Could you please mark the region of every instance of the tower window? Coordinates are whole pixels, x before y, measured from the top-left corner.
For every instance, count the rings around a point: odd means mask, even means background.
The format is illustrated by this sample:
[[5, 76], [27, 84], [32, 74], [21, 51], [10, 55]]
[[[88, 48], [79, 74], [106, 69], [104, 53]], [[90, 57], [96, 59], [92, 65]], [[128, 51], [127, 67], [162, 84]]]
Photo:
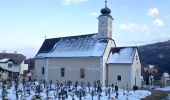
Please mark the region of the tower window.
[[85, 69], [80, 69], [80, 78], [85, 78]]
[[64, 77], [65, 75], [65, 68], [61, 68], [61, 77]]

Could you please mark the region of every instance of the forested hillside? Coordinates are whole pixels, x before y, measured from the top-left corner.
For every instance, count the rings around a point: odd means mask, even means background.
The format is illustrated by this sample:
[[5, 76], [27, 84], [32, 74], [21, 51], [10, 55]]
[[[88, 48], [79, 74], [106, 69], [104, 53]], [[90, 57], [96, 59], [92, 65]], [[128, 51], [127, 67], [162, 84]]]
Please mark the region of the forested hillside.
[[156, 43], [147, 45], [139, 46], [139, 53], [142, 65], [145, 66], [149, 65], [149, 64], [157, 66], [156, 68], [157, 68], [159, 72], [159, 77], [163, 72], [167, 71], [166, 72], [170, 73], [170, 39], [169, 41], [161, 42]]

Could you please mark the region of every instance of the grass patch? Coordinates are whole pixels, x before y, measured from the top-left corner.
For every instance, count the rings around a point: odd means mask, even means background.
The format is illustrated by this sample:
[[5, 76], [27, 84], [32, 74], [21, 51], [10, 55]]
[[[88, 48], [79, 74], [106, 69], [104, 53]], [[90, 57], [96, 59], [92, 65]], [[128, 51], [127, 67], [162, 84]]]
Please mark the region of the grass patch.
[[149, 96], [145, 98], [141, 99], [142, 100], [161, 100], [166, 98], [166, 97], [170, 92], [170, 91], [162, 91], [156, 90], [152, 90], [151, 93], [153, 93]]

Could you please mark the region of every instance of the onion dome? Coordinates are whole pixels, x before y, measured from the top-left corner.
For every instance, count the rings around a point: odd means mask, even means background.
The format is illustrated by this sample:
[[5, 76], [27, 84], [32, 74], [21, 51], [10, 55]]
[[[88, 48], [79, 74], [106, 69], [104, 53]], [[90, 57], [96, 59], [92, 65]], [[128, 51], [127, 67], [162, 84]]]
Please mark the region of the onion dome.
[[106, 15], [107, 13], [108, 15], [112, 12], [111, 11], [107, 6], [107, 0], [105, 2], [105, 8], [103, 8], [101, 9], [101, 13]]
[[110, 14], [111, 12], [111, 10], [107, 7], [103, 8], [101, 10], [102, 15], [103, 14]]

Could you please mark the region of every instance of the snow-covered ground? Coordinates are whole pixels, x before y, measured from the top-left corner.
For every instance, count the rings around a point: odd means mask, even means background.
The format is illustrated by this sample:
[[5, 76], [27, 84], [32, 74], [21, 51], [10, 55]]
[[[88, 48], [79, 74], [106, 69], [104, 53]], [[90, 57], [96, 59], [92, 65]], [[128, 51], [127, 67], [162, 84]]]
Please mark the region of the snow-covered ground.
[[[104, 94], [106, 93], [105, 91], [109, 88], [102, 87], [102, 91], [101, 95], [100, 100], [140, 100], [142, 98], [146, 98], [144, 97], [148, 96], [152, 94], [148, 91], [146, 90], [136, 90], [135, 92], [133, 91], [128, 91], [120, 89], [118, 91], [118, 99], [112, 99], [115, 98], [116, 94], [116, 92], [111, 90], [110, 93], [110, 99], [109, 97], [109, 93], [108, 95]], [[30, 94], [26, 91], [24, 94], [23, 90], [24, 91], [22, 84], [19, 84], [18, 87], [18, 91], [22, 91], [23, 92], [18, 92], [18, 100], [31, 100], [35, 95], [35, 88], [36, 84], [33, 84], [29, 86], [28, 85], [25, 87], [25, 91], [26, 90], [29, 88], [30, 88]], [[10, 100], [16, 100], [16, 96], [15, 85], [13, 82], [12, 87], [11, 86], [8, 90], [7, 88], [7, 98]], [[56, 89], [56, 85], [52, 85], [52, 86], [48, 93], [48, 97], [51, 98], [47, 100], [58, 100]], [[85, 87], [86, 95], [83, 97], [82, 95], [82, 100], [92, 100], [92, 98], [91, 91], [89, 91], [88, 87]], [[42, 87], [40, 94], [40, 96], [42, 100], [46, 100], [47, 96], [46, 90], [47, 91], [43, 86], [45, 85], [41, 85]], [[72, 100], [73, 94], [73, 92], [69, 92], [67, 88], [67, 90], [68, 98], [63, 100]], [[97, 92], [95, 92], [93, 98], [93, 100], [98, 100], [98, 96]], [[0, 90], [0, 100], [2, 100], [2, 85], [1, 83]], [[74, 100], [79, 100], [79, 96], [78, 98], [74, 93]], [[79, 85], [78, 89], [82, 88]], [[91, 90], [95, 88], [93, 88], [91, 87]], [[71, 87], [72, 89], [72, 86]]]
[[166, 91], [170, 91], [170, 86], [162, 88], [157, 88], [154, 90]]

